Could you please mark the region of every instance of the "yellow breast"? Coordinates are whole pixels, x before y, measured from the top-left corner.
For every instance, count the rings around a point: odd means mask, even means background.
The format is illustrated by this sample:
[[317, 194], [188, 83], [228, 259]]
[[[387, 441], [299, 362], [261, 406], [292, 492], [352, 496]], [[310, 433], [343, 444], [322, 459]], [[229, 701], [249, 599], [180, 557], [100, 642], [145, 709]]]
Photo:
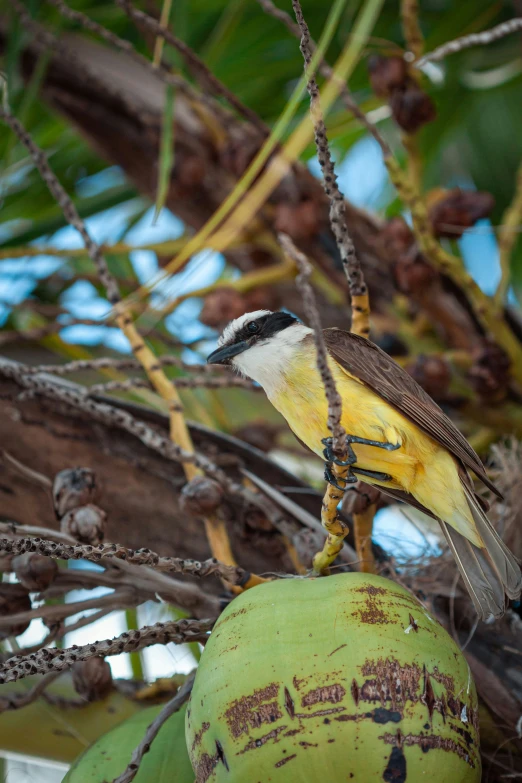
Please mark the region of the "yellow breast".
[[[416, 477], [436, 445], [433, 441], [391, 406], [330, 359], [330, 365], [343, 402], [342, 423], [347, 433], [367, 439], [401, 444], [401, 448], [395, 452], [364, 445], [355, 445], [354, 449], [359, 467], [392, 475], [394, 480], [389, 485], [409, 491]], [[315, 364], [315, 358], [309, 350], [300, 352], [289, 366], [283, 383], [269, 395], [272, 403], [282, 414], [295, 434], [315, 453], [322, 457], [324, 447], [321, 440], [330, 435], [327, 425], [328, 407], [321, 378]]]

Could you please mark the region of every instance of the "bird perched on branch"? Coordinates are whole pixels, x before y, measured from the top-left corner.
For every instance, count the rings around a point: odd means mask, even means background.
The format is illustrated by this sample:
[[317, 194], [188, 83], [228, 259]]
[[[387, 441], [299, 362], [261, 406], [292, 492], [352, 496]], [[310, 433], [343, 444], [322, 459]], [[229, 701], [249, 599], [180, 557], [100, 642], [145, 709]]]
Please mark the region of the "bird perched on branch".
[[[341, 422], [347, 433], [349, 473], [348, 482], [362, 478], [395, 498], [408, 503], [439, 521], [479, 615], [483, 618], [502, 616], [506, 595], [513, 600], [521, 594], [522, 576], [516, 559], [497, 534], [486, 516], [487, 504], [475, 493], [468, 469], [495, 494], [502, 497], [488, 477], [479, 457], [452, 422], [418, 384], [386, 354], [373, 343], [352, 333], [336, 329], [325, 329], [323, 336], [328, 351], [330, 368], [343, 403]], [[284, 416], [296, 436], [314, 452], [331, 463], [335, 458], [328, 440], [328, 407], [322, 380], [317, 365], [312, 331], [289, 313], [260, 310], [238, 317], [226, 327], [219, 341], [219, 346], [207, 359], [208, 363], [231, 365], [235, 370], [259, 383], [276, 409]]]

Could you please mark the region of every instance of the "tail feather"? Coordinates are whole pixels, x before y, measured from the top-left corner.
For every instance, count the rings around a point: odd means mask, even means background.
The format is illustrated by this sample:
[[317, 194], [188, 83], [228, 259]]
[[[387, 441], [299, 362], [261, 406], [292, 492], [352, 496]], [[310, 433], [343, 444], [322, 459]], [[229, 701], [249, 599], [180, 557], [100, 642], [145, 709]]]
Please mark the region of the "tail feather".
[[502, 616], [505, 606], [504, 587], [497, 571], [491, 565], [488, 560], [486, 551], [477, 547], [473, 544], [460, 533], [442, 521], [440, 521], [443, 532], [451, 549], [462, 577], [478, 614], [484, 620], [492, 616], [496, 618]]
[[464, 489], [470, 509], [478, 531], [493, 565], [509, 598], [515, 599], [520, 596], [522, 589], [522, 574], [518, 562], [491, 524], [476, 498], [472, 490], [464, 485]]
[[[441, 527], [456, 560], [458, 567], [478, 613], [483, 619], [502, 616], [505, 606], [505, 594], [512, 599], [518, 598], [522, 590], [522, 574], [517, 560], [504, 543], [488, 519], [484, 509], [475, 494], [468, 476], [464, 474], [461, 478], [462, 485], [474, 524], [473, 533], [475, 540], [473, 541], [442, 520]], [[478, 546], [479, 541], [483, 546]]]

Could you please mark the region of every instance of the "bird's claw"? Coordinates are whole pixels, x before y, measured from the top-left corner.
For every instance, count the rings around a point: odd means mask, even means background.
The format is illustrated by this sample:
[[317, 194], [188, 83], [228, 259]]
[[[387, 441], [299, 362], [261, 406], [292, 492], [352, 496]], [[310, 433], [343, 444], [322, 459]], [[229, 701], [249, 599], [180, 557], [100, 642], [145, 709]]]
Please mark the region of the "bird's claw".
[[349, 467], [356, 462], [356, 456], [348, 442], [346, 443], [348, 456], [347, 460], [341, 460], [337, 458], [333, 449], [333, 439], [329, 437], [323, 439], [321, 441], [325, 446], [323, 453], [326, 461], [331, 464], [334, 464], [340, 467]]
[[[324, 479], [333, 487], [337, 489], [342, 492], [344, 492], [348, 489], [348, 485], [357, 483], [358, 479], [350, 472], [344, 477], [335, 476], [329, 465], [325, 465]], [[345, 486], [342, 486], [336, 481], [339, 480], [345, 482]]]

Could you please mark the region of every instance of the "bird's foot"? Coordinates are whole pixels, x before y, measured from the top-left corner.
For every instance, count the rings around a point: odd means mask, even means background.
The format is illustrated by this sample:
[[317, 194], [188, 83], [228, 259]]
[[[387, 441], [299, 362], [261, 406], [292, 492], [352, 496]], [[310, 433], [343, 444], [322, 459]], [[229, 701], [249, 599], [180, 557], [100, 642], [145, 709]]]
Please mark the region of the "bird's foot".
[[328, 437], [321, 440], [324, 446], [323, 454], [327, 463], [332, 463], [340, 467], [349, 467], [355, 463], [357, 459], [355, 454], [348, 440], [346, 443], [348, 459], [344, 461], [337, 458], [333, 449], [333, 437]]
[[[348, 489], [348, 485], [357, 483], [358, 479], [349, 471], [346, 477], [344, 478], [337, 476], [333, 473], [330, 462], [325, 465], [324, 479], [332, 486], [342, 492], [344, 492]], [[341, 486], [337, 481], [343, 481], [345, 486]]]

